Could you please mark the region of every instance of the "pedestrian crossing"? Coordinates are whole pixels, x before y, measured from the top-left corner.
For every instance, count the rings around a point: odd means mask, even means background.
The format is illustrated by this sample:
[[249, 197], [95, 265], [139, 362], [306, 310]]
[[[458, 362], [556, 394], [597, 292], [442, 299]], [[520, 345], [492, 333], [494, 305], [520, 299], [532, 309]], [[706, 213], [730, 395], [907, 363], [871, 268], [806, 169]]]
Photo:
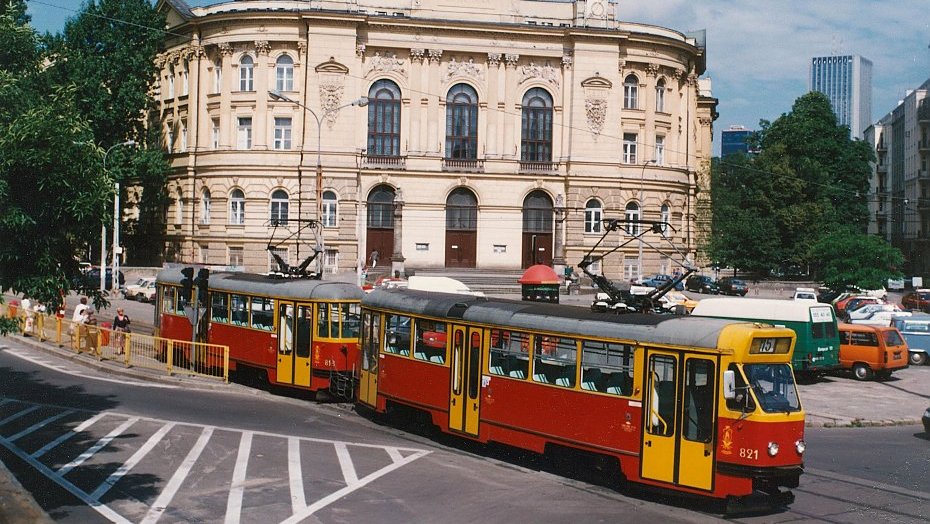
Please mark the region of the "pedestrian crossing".
[[298, 522], [430, 453], [423, 449], [322, 439], [157, 419], [109, 411], [95, 412], [0, 397], [0, 445], [112, 522], [200, 521], [233, 524], [241, 522]]

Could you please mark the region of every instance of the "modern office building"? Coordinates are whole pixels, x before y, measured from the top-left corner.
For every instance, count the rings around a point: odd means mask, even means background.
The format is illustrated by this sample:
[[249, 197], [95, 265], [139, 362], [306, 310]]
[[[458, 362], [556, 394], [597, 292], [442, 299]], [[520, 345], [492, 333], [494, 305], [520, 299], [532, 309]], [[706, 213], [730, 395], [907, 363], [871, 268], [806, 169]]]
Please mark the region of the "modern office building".
[[755, 132], [740, 125], [732, 125], [727, 129], [721, 131], [721, 158], [731, 154], [738, 153], [749, 154], [750, 150], [747, 139]]
[[851, 138], [862, 138], [864, 129], [871, 124], [872, 62], [858, 55], [837, 56], [815, 57], [811, 60], [809, 90], [824, 93], [830, 100], [840, 125], [849, 126]]
[[864, 131], [864, 139], [874, 147], [876, 158], [872, 176], [870, 205], [871, 219], [868, 232], [882, 236], [903, 252], [906, 261], [903, 270], [907, 276], [919, 276], [930, 277], [930, 78], [916, 89], [908, 92], [898, 106]]
[[639, 219], [667, 222], [664, 233], [647, 233], [648, 245], [661, 246], [668, 237], [680, 253], [700, 258], [701, 226], [709, 223], [709, 165], [716, 104], [704, 73], [706, 60], [703, 38], [671, 29], [617, 21], [615, 4], [602, 0], [478, 0], [455, 5], [439, 0], [395, 2], [385, 0], [239, 1], [192, 8], [181, 0], [161, 0], [157, 7], [167, 14], [166, 51], [159, 56], [158, 114], [172, 165], [166, 253], [168, 259], [263, 272], [274, 267], [273, 253], [295, 266], [312, 252], [317, 226], [326, 272], [352, 270], [376, 258], [383, 271], [438, 268], [522, 269], [534, 264], [574, 265], [602, 239], [606, 219], [618, 219], [626, 231], [611, 233], [597, 249], [604, 275], [616, 278], [676, 269], [668, 255], [647, 247], [640, 265], [637, 242], [628, 242], [641, 226]]

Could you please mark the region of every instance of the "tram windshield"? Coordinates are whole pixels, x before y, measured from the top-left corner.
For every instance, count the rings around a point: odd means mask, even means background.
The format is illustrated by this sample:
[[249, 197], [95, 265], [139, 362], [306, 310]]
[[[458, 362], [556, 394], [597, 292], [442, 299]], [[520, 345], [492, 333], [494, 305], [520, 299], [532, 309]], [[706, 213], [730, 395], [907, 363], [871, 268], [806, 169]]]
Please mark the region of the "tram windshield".
[[801, 411], [800, 403], [791, 368], [786, 364], [745, 364], [744, 370], [749, 383], [763, 411], [770, 413], [787, 413]]

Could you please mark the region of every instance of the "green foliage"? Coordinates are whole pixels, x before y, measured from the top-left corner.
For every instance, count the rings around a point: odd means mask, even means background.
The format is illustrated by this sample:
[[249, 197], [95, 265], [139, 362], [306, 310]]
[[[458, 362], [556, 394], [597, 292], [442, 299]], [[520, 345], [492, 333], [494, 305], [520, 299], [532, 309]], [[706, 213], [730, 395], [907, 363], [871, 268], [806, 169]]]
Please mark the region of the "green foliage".
[[812, 259], [819, 261], [822, 279], [826, 285], [834, 289], [844, 289], [851, 284], [864, 289], [876, 289], [884, 286], [888, 278], [900, 278], [901, 274], [898, 269], [903, 264], [904, 256], [898, 249], [891, 246], [882, 238], [872, 235], [868, 235], [844, 228], [830, 233], [821, 238], [811, 249]]
[[848, 128], [838, 126], [828, 98], [814, 91], [798, 98], [789, 113], [783, 115], [774, 122], [760, 121], [760, 129], [751, 140], [762, 151], [753, 158], [731, 156], [715, 164], [712, 179], [714, 226], [710, 247], [711, 256], [717, 263], [760, 272], [788, 266], [820, 266], [810, 247], [842, 228], [850, 228], [864, 234], [868, 224], [867, 200], [873, 155], [867, 143], [850, 140]]

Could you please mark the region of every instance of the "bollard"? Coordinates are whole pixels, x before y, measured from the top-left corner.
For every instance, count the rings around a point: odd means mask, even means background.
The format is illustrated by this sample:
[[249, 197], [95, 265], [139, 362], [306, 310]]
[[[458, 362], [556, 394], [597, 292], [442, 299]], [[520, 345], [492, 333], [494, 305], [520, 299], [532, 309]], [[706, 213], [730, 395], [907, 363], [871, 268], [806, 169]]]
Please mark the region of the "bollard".
[[168, 345], [167, 349], [166, 362], [167, 372], [170, 376], [173, 374], [172, 370], [174, 345], [173, 340], [168, 340], [167, 345]]
[[130, 359], [131, 337], [131, 333], [125, 332], [123, 339], [123, 345], [122, 352], [123, 350], [124, 362], [126, 368], [130, 367]]

